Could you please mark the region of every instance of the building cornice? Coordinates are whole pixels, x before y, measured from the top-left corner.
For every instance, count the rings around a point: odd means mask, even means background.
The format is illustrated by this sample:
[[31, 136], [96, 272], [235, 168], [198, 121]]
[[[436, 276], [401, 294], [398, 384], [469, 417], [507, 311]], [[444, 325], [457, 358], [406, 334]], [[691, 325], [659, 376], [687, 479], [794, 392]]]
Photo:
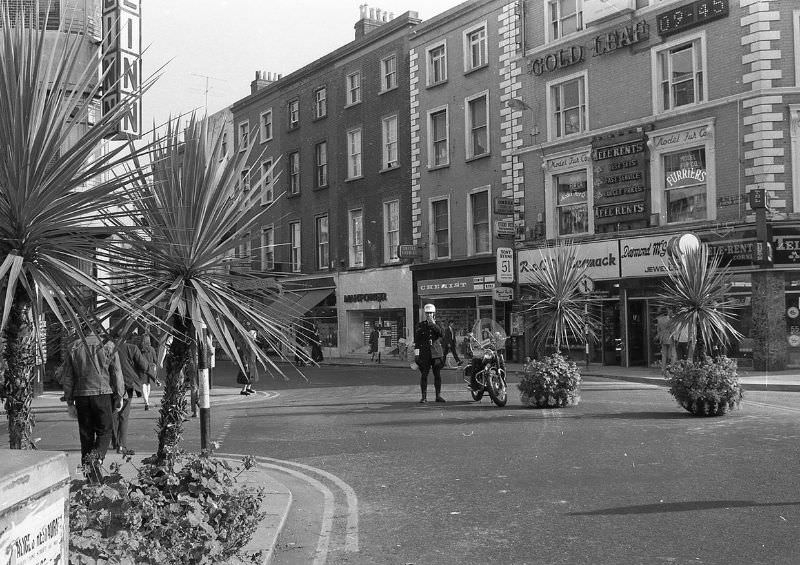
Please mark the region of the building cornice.
[[728, 96], [693, 106], [690, 108], [650, 115], [597, 129], [588, 130], [583, 136], [549, 141], [517, 149], [514, 154], [519, 155], [551, 149], [558, 147], [585, 143], [593, 137], [607, 134], [622, 129], [628, 129], [682, 116], [690, 116], [695, 113], [701, 113], [713, 108], [771, 95], [800, 95], [800, 87], [779, 87], [775, 88], [750, 91]]

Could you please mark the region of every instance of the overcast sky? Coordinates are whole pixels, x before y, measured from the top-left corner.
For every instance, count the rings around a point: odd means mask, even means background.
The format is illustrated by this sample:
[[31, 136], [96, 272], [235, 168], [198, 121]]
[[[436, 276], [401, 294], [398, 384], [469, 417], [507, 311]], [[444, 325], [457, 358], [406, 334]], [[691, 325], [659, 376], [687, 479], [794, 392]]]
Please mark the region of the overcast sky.
[[148, 76], [169, 61], [160, 80], [146, 95], [143, 102], [144, 132], [149, 131], [153, 123], [162, 124], [168, 117], [198, 109], [212, 113], [247, 95], [256, 69], [286, 75], [353, 40], [355, 23], [359, 20], [359, 5], [364, 3], [397, 15], [414, 10], [424, 21], [462, 2], [459, 0], [407, 0], [415, 5], [399, 0], [382, 0], [373, 4], [362, 0], [153, 0], [142, 2], [142, 34], [144, 75]]

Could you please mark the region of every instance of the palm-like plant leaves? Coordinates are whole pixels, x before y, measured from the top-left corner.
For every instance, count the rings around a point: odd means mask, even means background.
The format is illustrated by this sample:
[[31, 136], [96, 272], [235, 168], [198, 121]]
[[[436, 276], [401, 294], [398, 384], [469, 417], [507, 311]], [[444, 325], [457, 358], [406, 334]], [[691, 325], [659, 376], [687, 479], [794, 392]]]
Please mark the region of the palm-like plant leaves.
[[[529, 284], [534, 296], [534, 303], [527, 309], [534, 314], [532, 331], [534, 348], [538, 351], [545, 351], [550, 339], [557, 352], [567, 347], [570, 339], [582, 341], [587, 338], [595, 339], [595, 320], [591, 314], [585, 312], [587, 298], [581, 293], [579, 285], [586, 275], [586, 267], [578, 260], [576, 246], [566, 243], [560, 243], [553, 247], [541, 250], [538, 268], [533, 271], [533, 281]], [[589, 335], [585, 338], [585, 329]]]
[[[230, 261], [231, 252], [249, 241], [250, 233], [258, 233], [269, 209], [261, 205], [259, 190], [242, 191], [239, 182], [252, 146], [228, 159], [218, 159], [222, 129], [210, 143], [208, 121], [192, 117], [184, 131], [179, 121], [171, 122], [162, 138], [157, 138], [152, 156], [152, 177], [140, 175], [128, 212], [138, 228], [127, 232], [112, 260], [124, 280], [115, 288], [117, 295], [130, 306], [145, 312], [151, 309], [174, 337], [166, 360], [167, 378], [159, 425], [159, 459], [167, 458], [180, 437], [184, 388], [180, 373], [189, 358], [186, 347], [195, 340], [195, 333], [202, 321], [227, 355], [242, 365], [239, 348], [251, 349], [263, 364], [283, 373], [257, 344], [248, 330], [254, 329], [274, 344], [283, 343], [293, 352], [296, 345], [288, 340], [286, 321], [273, 319], [266, 304], [280, 298], [280, 287], [276, 284], [269, 290], [254, 294], [236, 290], [252, 276], [237, 273]], [[297, 354], [308, 358], [301, 349]], [[122, 323], [130, 326], [131, 319]]]
[[9, 16], [7, 3], [0, 3], [0, 189], [0, 288], [3, 292], [3, 312], [0, 324], [5, 340], [3, 352], [7, 367], [0, 395], [6, 400], [11, 448], [30, 448], [32, 355], [26, 344], [37, 343], [38, 326], [32, 322], [44, 318], [45, 304], [62, 324], [78, 328], [81, 321], [91, 322], [92, 316], [86, 306], [92, 293], [114, 300], [107, 287], [80, 269], [79, 263], [92, 264], [98, 246], [109, 232], [106, 221], [126, 199], [123, 189], [130, 175], [112, 173], [129, 158], [127, 145], [100, 151], [100, 145], [142, 93], [128, 97], [84, 131], [91, 105], [99, 98], [101, 57], [83, 55], [82, 50], [88, 49], [81, 34], [56, 34], [59, 39], [45, 41], [45, 30], [23, 26], [22, 14], [13, 26]]
[[658, 295], [662, 307], [673, 309], [674, 315], [671, 320], [671, 330], [676, 333], [680, 328], [688, 326], [689, 334], [689, 359], [693, 358], [696, 345], [701, 343], [707, 351], [713, 351], [716, 346], [726, 346], [733, 340], [739, 340], [744, 336], [734, 328], [732, 321], [735, 317], [736, 302], [725, 296], [731, 286], [729, 269], [721, 265], [720, 256], [710, 254], [707, 245], [702, 245], [696, 248], [687, 250], [681, 256], [670, 259], [672, 268], [669, 272], [669, 277], [663, 284], [663, 292]]

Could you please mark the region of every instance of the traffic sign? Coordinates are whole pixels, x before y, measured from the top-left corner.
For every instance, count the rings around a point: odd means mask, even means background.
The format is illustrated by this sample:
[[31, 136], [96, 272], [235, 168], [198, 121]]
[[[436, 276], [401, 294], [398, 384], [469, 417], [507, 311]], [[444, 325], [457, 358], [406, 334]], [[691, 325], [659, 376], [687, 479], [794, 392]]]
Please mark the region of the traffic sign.
[[584, 277], [579, 283], [578, 287], [580, 292], [585, 295], [591, 294], [594, 290], [594, 284], [593, 280], [589, 277]]
[[506, 247], [498, 247], [496, 251], [496, 269], [497, 277], [496, 279], [498, 283], [514, 283], [513, 250], [514, 249]]
[[494, 300], [500, 302], [509, 302], [513, 300], [513, 287], [495, 287], [493, 290]]

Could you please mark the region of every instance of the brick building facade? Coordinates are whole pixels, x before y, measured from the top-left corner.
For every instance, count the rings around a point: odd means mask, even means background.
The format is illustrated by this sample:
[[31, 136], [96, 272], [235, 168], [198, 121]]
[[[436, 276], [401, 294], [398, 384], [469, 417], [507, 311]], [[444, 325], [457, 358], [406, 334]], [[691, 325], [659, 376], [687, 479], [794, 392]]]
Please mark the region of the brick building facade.
[[[532, 0], [523, 2], [525, 18], [525, 51], [519, 55], [525, 66], [515, 118], [520, 120], [523, 146], [516, 151], [524, 166], [526, 202], [525, 229], [520, 231], [517, 256], [521, 289], [546, 240], [571, 239], [593, 266], [588, 270], [597, 290], [594, 307], [603, 323], [601, 341], [591, 351], [592, 361], [628, 365], [656, 365], [655, 319], [659, 312], [656, 297], [666, 273], [661, 252], [672, 237], [691, 231], [732, 266], [735, 276], [733, 294], [741, 305], [737, 325], [746, 338], [728, 352], [744, 361], [751, 358], [758, 369], [777, 369], [800, 365], [800, 343], [798, 254], [793, 252], [800, 240], [797, 123], [800, 94], [798, 87], [798, 9], [792, 3], [768, 0], [618, 1], [609, 3]], [[749, 204], [750, 192], [765, 189], [770, 207], [760, 226]], [[754, 263], [753, 254], [758, 242], [772, 243], [775, 265]]]
[[262, 190], [262, 205], [271, 205], [271, 221], [252, 237], [250, 248], [239, 253], [250, 258], [250, 270], [281, 278], [290, 295], [281, 307], [286, 316], [302, 316], [318, 325], [328, 356], [365, 351], [372, 324], [380, 327], [384, 349], [391, 351], [405, 334], [411, 315], [411, 274], [396, 254], [399, 244], [410, 244], [410, 154], [408, 30], [419, 23], [414, 11], [396, 16], [363, 5], [355, 40], [287, 76], [258, 71], [249, 96], [232, 104], [234, 132], [232, 150], [238, 151], [250, 143], [255, 144], [241, 181], [242, 190]]

